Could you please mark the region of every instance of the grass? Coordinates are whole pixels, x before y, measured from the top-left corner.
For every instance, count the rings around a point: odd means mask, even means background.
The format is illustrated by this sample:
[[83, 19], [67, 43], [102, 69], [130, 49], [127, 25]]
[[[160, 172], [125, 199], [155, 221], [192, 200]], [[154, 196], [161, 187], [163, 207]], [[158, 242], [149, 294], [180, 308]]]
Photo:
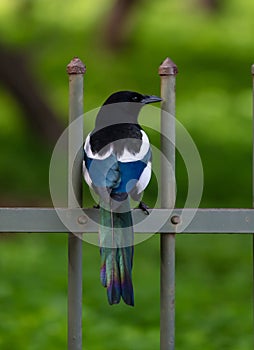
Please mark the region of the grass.
[[[85, 79], [85, 110], [88, 111], [99, 106], [106, 96], [115, 90], [128, 89], [159, 94], [158, 64], [168, 55], [177, 63], [179, 70], [177, 78], [177, 118], [189, 132], [198, 147], [204, 170], [204, 189], [201, 207], [251, 207], [251, 135], [252, 131], [251, 112], [251, 82], [250, 67], [253, 62], [253, 4], [250, 0], [228, 2], [220, 15], [207, 15], [188, 4], [175, 0], [166, 4], [165, 0], [147, 2], [135, 16], [129, 47], [117, 54], [108, 53], [102, 46], [99, 37], [104, 24], [106, 5], [98, 0], [95, 6], [80, 0], [63, 7], [59, 0], [34, 2], [28, 11], [25, 6], [30, 3], [2, 0], [0, 6], [0, 31], [8, 44], [30, 52], [33, 69], [51, 106], [62, 116], [63, 123], [67, 123], [68, 100], [68, 85], [65, 67], [72, 57], [77, 55], [85, 61], [87, 68]], [[252, 284], [251, 236], [246, 235], [181, 235], [177, 237], [176, 349], [216, 349], [245, 350], [252, 347]], [[61, 349], [66, 347], [67, 277], [67, 236], [57, 234], [19, 235], [3, 235], [0, 240], [0, 345], [1, 349], [20, 350]], [[99, 253], [97, 248], [84, 242], [84, 297], [83, 314], [84, 349], [140, 349], [153, 350], [159, 348], [159, 237], [155, 236], [135, 248], [134, 280], [136, 308], [129, 308], [124, 305], [108, 307], [104, 290], [99, 284]], [[48, 187], [48, 168], [51, 153], [31, 132], [29, 125], [24, 124], [21, 110], [2, 86], [0, 93], [0, 163], [1, 205], [51, 205]], [[184, 163], [178, 154], [177, 169], [178, 207], [184, 204], [188, 184]], [[153, 204], [157, 185], [155, 181], [147, 190], [146, 201]], [[158, 145], [159, 141], [150, 124], [151, 143]]]

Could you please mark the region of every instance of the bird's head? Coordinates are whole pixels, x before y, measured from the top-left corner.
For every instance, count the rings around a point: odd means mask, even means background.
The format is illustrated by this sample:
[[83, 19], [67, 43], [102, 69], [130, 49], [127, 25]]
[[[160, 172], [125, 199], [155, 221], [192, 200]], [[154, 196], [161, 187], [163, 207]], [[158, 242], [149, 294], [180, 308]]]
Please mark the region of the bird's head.
[[152, 95], [144, 95], [136, 92], [130, 91], [119, 91], [110, 95], [104, 103], [97, 116], [96, 124], [97, 128], [99, 127], [121, 123], [137, 123], [138, 115], [141, 109], [144, 105], [156, 102], [162, 101], [162, 98]]
[[109, 96], [103, 105], [106, 105], [118, 103], [135, 103], [140, 105], [140, 109], [143, 105], [147, 104], [161, 101], [163, 100], [159, 97], [152, 95], [144, 95], [137, 92], [129, 91], [118, 91]]

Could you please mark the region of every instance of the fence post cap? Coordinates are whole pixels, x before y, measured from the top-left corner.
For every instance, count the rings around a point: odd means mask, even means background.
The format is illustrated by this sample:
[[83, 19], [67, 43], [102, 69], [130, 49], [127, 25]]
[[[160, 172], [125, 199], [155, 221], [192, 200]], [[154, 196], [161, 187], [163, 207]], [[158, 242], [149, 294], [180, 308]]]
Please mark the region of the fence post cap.
[[251, 68], [252, 75], [254, 75], [254, 63]]
[[76, 74], [84, 74], [86, 71], [86, 67], [83, 63], [78, 57], [74, 57], [71, 61], [67, 66], [67, 72], [69, 75]]
[[178, 69], [176, 64], [175, 64], [168, 56], [162, 63], [159, 67], [159, 68], [158, 72], [160, 76], [176, 75], [178, 73]]

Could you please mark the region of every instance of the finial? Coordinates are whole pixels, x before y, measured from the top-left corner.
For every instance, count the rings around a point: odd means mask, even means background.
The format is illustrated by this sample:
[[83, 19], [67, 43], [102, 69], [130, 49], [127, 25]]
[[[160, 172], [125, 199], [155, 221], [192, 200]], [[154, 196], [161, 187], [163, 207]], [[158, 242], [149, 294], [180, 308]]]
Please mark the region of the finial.
[[69, 75], [76, 74], [84, 74], [86, 71], [86, 67], [83, 63], [78, 57], [74, 57], [71, 61], [67, 66], [67, 72]]
[[167, 57], [162, 63], [159, 67], [159, 71], [158, 72], [160, 76], [176, 75], [178, 73], [178, 69], [176, 65], [171, 59]]

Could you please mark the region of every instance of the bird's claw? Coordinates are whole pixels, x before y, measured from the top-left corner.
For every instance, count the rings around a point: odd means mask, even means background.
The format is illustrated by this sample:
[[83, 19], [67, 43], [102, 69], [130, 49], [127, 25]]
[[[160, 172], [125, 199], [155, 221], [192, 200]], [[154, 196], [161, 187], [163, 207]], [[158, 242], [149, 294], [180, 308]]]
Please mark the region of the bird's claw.
[[149, 215], [150, 214], [148, 210], [149, 208], [145, 203], [141, 201], [139, 204], [138, 208], [142, 210], [146, 215]]

